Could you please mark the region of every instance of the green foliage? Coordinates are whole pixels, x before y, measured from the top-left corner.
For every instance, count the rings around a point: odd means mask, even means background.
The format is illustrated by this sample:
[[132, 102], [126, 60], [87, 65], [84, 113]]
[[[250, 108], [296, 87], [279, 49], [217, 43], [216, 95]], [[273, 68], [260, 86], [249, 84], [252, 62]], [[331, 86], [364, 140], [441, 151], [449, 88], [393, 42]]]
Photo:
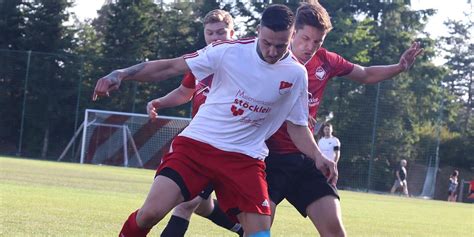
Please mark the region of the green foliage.
[[443, 164], [458, 165], [474, 168], [474, 158], [470, 155], [473, 151], [473, 145], [474, 123], [472, 116], [473, 104], [472, 104], [474, 81], [473, 82], [474, 62], [474, 44], [471, 39], [474, 22], [468, 16], [466, 21], [457, 21], [449, 20], [445, 22], [450, 34], [449, 36], [441, 37], [438, 46], [441, 47], [445, 54], [447, 74], [443, 79], [443, 85], [446, 89], [449, 100], [448, 107], [445, 111], [448, 115], [447, 125], [451, 131], [461, 134], [461, 136], [443, 140], [442, 148], [446, 150], [441, 152], [444, 156]]

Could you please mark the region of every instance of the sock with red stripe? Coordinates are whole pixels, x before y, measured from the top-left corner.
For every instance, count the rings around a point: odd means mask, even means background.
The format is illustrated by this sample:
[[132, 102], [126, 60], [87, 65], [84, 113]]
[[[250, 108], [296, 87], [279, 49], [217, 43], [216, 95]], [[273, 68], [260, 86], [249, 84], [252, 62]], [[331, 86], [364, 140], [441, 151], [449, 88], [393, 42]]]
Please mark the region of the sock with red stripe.
[[123, 226], [120, 232], [119, 237], [145, 237], [151, 229], [152, 228], [147, 229], [143, 229], [139, 227], [136, 221], [136, 215], [137, 217], [138, 210], [137, 210], [131, 214], [126, 221]]

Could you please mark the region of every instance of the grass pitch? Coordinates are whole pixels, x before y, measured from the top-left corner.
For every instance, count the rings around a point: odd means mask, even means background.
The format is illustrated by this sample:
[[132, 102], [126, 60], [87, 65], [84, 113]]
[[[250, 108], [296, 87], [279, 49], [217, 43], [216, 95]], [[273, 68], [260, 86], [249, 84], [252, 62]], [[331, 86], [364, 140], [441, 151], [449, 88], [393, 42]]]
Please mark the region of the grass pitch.
[[[117, 236], [123, 222], [132, 211], [140, 207], [146, 196], [155, 172], [151, 170], [51, 162], [0, 157], [0, 236]], [[474, 206], [470, 204], [457, 203], [361, 193], [340, 191], [343, 217], [348, 236], [474, 236]], [[293, 207], [284, 201], [278, 208], [275, 222], [272, 228], [272, 236], [318, 236], [316, 231], [309, 219], [303, 219]], [[238, 236], [216, 226], [206, 219], [194, 215], [186, 236]], [[152, 230], [149, 236], [158, 236], [168, 221], [168, 216]]]

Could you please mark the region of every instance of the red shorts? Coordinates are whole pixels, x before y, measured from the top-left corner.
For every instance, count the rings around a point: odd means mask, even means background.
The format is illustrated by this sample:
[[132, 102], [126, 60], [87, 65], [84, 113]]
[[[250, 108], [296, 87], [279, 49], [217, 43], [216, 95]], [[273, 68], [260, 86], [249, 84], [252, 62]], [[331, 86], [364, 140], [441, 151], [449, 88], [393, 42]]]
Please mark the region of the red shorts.
[[[172, 145], [171, 152], [164, 156], [161, 165], [158, 167], [157, 174], [163, 175], [163, 169], [168, 168], [178, 173], [183, 182], [185, 187], [189, 193], [190, 200], [195, 197], [209, 184], [213, 184], [220, 207], [230, 215], [234, 215], [241, 211], [242, 212], [257, 213], [265, 215], [271, 215], [267, 185], [265, 178], [265, 163], [261, 161], [240, 153], [222, 151], [208, 144], [185, 137], [179, 136], [174, 139]], [[174, 180], [179, 186], [180, 184]]]

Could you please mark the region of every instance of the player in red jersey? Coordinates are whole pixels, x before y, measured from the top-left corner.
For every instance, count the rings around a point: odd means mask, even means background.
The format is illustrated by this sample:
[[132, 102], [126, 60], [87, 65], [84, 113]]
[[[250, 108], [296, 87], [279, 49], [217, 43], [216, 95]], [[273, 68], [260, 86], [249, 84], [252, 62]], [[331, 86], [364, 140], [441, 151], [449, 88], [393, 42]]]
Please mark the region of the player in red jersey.
[[[345, 236], [345, 230], [342, 222], [339, 198], [335, 185], [328, 183], [323, 173], [314, 167], [313, 160], [308, 158], [293, 144], [287, 131], [287, 126], [284, 124], [267, 142], [270, 152], [265, 161], [267, 166], [267, 179], [273, 215], [275, 215], [276, 207], [285, 197], [304, 217], [308, 216], [322, 236]], [[391, 65], [365, 67], [351, 63], [339, 55], [321, 47], [327, 34], [332, 28], [328, 12], [318, 3], [313, 4], [304, 4], [298, 8], [296, 15], [295, 30], [291, 46], [291, 50], [300, 61], [305, 64], [308, 74], [309, 107], [310, 117], [314, 124], [316, 116], [327, 82], [335, 76], [342, 76], [361, 83], [376, 83], [390, 78], [409, 69], [421, 51], [419, 43], [415, 43], [406, 51], [402, 55], [398, 63]]]
[[151, 81], [159, 81], [191, 71], [199, 81], [213, 74], [212, 88], [207, 98], [190, 124], [172, 143], [171, 152], [165, 156], [143, 206], [129, 216], [121, 231], [119, 236], [146, 236], [150, 229], [155, 225], [174, 207], [180, 203], [194, 198], [207, 184], [212, 183], [221, 207], [229, 214], [235, 214], [249, 237], [270, 237], [271, 214], [263, 160], [269, 154], [265, 142], [285, 121], [291, 137], [298, 149], [311, 158], [316, 166], [329, 176], [327, 178], [334, 186], [337, 181], [337, 170], [334, 162], [327, 160], [317, 146], [308, 127], [307, 71], [288, 50], [293, 30], [294, 15], [288, 7], [276, 4], [267, 7], [263, 13], [258, 31], [258, 39], [217, 42], [197, 52], [172, 59], [157, 60], [114, 71], [97, 82], [93, 97], [106, 96], [109, 92], [118, 88], [122, 80]]
[[[184, 236], [189, 225], [189, 221], [193, 212], [210, 220], [221, 227], [228, 229], [242, 236], [243, 230], [240, 224], [232, 222], [223, 211], [219, 208], [218, 204], [211, 196], [213, 189], [212, 185], [208, 185], [199, 195], [189, 202], [184, 202], [175, 207], [172, 215], [167, 225], [162, 232], [161, 237], [175, 237]], [[157, 118], [157, 109], [172, 107], [183, 104], [192, 100], [192, 117], [194, 117], [198, 110], [200, 105], [204, 103], [212, 81], [212, 75], [201, 81], [197, 81], [193, 74], [190, 72], [184, 76], [180, 86], [163, 97], [152, 100], [147, 105], [147, 112], [151, 119]], [[207, 45], [218, 40], [231, 40], [234, 33], [233, 18], [227, 11], [216, 9], [207, 13], [203, 20], [204, 30], [204, 37]]]

